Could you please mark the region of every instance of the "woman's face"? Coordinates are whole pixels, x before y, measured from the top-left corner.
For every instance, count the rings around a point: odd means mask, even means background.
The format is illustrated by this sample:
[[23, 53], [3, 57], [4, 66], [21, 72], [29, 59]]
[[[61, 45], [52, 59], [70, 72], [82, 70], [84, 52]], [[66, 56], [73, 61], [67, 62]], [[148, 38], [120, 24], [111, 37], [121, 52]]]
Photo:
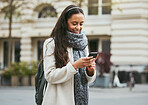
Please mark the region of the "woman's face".
[[68, 19], [68, 30], [73, 33], [79, 34], [81, 31], [83, 27], [84, 19], [84, 15], [81, 13], [77, 13], [79, 14], [74, 14], [71, 16], [72, 17]]

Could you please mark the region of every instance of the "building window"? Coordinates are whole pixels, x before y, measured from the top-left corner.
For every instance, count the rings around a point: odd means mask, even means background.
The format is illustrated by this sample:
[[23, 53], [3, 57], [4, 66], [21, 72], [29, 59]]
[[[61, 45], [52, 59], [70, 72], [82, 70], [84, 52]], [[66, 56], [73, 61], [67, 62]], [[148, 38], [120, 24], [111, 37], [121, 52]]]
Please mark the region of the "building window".
[[88, 0], [88, 14], [91, 15], [98, 15], [98, 0]]
[[98, 52], [98, 39], [93, 39], [95, 40], [90, 40], [88, 41], [89, 47], [89, 51], [92, 52]]
[[102, 52], [105, 53], [110, 53], [110, 42], [111, 44], [110, 40], [102, 40]]
[[88, 0], [88, 15], [98, 15], [111, 14], [111, 0]]
[[[18, 41], [14, 40], [16, 41], [12, 41], [11, 46], [11, 61], [16, 62], [20, 62], [20, 41]], [[3, 56], [3, 60], [4, 68], [7, 67], [8, 67], [8, 52], [9, 46], [8, 45], [8, 41], [4, 41], [4, 42], [3, 46], [4, 45], [3, 49], [4, 47], [3, 52], [4, 52]]]
[[15, 62], [20, 62], [20, 41], [15, 41], [15, 56], [14, 59], [15, 57]]
[[51, 6], [45, 6], [47, 7], [43, 7], [41, 10], [40, 12], [39, 10], [38, 18], [42, 18], [53, 17], [57, 17], [57, 14], [56, 9]]
[[4, 47], [3, 52], [4, 52], [3, 56], [4, 64], [4, 68], [8, 66], [8, 42], [6, 41], [4, 41], [4, 45], [3, 49]]
[[111, 14], [111, 0], [102, 0], [102, 14]]

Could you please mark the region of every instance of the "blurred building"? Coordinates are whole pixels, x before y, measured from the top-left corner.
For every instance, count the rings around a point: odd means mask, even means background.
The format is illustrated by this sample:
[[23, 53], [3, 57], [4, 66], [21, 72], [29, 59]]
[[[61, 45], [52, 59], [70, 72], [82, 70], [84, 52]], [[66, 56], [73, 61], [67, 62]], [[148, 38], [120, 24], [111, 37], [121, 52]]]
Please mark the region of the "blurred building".
[[[133, 65], [134, 69], [137, 71], [143, 72], [145, 68], [148, 63], [148, 0], [83, 0], [82, 3], [76, 2], [81, 0], [24, 0], [24, 4], [21, 5], [17, 10], [22, 14], [20, 17], [16, 16], [13, 17], [12, 32], [12, 50], [11, 48], [12, 54], [12, 62], [27, 61], [29, 62], [33, 60], [39, 60], [42, 49], [42, 44], [45, 39], [49, 36], [61, 12], [66, 6], [70, 4], [74, 4], [78, 5], [80, 4], [85, 13], [85, 19], [86, 19], [85, 23], [84, 30], [89, 40], [89, 51], [98, 51], [104, 53], [111, 53], [111, 62], [115, 65], [120, 65], [120, 69], [129, 71], [130, 69], [129, 65]], [[8, 66], [8, 19], [5, 19], [5, 13], [2, 13], [2, 9], [7, 8], [7, 3], [0, 1], [0, 67], [1, 69]], [[18, 0], [14, 0], [14, 3], [17, 4]], [[22, 3], [21, 0], [18, 5]]]

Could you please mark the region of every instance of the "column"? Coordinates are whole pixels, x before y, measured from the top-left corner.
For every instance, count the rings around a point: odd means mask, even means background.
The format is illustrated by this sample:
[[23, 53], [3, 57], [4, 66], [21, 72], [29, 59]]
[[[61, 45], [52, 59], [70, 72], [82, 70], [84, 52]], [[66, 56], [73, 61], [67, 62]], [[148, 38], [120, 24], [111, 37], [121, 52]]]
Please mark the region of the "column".
[[21, 56], [20, 60], [22, 61], [26, 61], [30, 63], [32, 59], [32, 42], [30, 33], [32, 28], [33, 20], [33, 15], [32, 17], [33, 11], [33, 2], [28, 0], [24, 1], [23, 1], [25, 5], [24, 5], [21, 7], [22, 11], [21, 11], [23, 15], [21, 17], [22, 20], [21, 21], [22, 24], [21, 29]]
[[111, 36], [112, 34], [111, 41], [111, 51], [112, 55], [111, 60], [114, 64], [129, 65], [129, 64], [140, 65], [144, 65], [148, 64], [148, 10], [147, 5], [148, 7], [148, 1], [146, 0], [112, 0], [113, 5], [112, 8], [112, 23], [111, 30], [112, 28]]
[[23, 61], [25, 61], [30, 62], [32, 58], [32, 49], [31, 38], [28, 34], [29, 28], [30, 28], [28, 24], [24, 25], [26, 24], [24, 24], [21, 31], [22, 32], [21, 41], [21, 56], [20, 60]]

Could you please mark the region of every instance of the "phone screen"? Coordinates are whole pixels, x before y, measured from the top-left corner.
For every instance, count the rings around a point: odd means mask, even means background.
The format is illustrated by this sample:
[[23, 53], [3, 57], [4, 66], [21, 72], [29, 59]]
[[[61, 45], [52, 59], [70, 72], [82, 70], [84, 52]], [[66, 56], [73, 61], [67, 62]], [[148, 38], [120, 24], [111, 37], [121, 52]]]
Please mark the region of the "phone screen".
[[93, 58], [97, 58], [98, 56], [98, 52], [91, 52], [90, 51], [89, 56], [93, 56]]

